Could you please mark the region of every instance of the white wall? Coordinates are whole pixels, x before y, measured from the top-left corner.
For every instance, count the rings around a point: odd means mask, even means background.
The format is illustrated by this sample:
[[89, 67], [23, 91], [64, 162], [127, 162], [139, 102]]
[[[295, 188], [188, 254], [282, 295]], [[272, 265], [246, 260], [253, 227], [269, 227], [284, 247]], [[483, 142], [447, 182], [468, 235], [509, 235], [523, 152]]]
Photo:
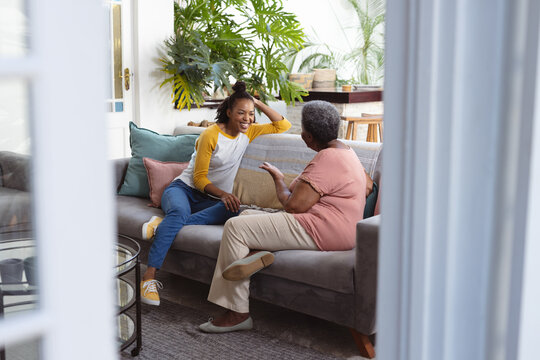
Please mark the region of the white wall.
[[[4, 150], [22, 153], [29, 154], [31, 145], [28, 124], [28, 104], [29, 94], [27, 82], [21, 78], [3, 78], [0, 82], [0, 150]], [[0, 3], [0, 56], [8, 58], [18, 58], [24, 56], [27, 50], [26, 38], [28, 26], [26, 16], [21, 10], [24, 8], [22, 0], [5, 0]]]
[[318, 43], [324, 43], [329, 45], [334, 49], [344, 52], [348, 52], [354, 46], [358, 33], [353, 29], [353, 25], [356, 24], [356, 16], [347, 1], [343, 0], [290, 0], [284, 2], [284, 9], [295, 14], [300, 22], [308, 39]]
[[158, 0], [152, 1], [134, 0], [134, 58], [135, 66], [134, 70], [135, 96], [135, 120], [140, 126], [152, 129], [161, 133], [171, 133], [175, 125], [173, 105], [170, 100], [170, 87], [166, 86], [160, 89], [160, 83], [164, 80], [164, 75], [160, 70], [161, 65], [159, 60], [165, 53], [163, 42], [173, 34], [173, 0]]

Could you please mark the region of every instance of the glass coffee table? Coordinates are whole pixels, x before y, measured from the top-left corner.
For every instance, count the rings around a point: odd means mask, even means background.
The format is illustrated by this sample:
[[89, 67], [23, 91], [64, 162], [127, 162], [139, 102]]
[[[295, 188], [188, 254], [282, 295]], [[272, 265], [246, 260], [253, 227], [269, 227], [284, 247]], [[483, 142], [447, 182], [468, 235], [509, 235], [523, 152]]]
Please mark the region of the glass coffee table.
[[[113, 247], [116, 288], [115, 298], [116, 302], [117, 326], [117, 341], [121, 352], [136, 341], [136, 345], [131, 351], [131, 356], [138, 356], [142, 346], [141, 317], [140, 286], [140, 246], [135, 240], [123, 235], [117, 235], [117, 241]], [[14, 278], [2, 279], [0, 274], [0, 319], [5, 316], [11, 316], [18, 312], [29, 311], [36, 308], [38, 303], [38, 285], [36, 279], [37, 272], [35, 266], [36, 246], [34, 238], [30, 231], [24, 234], [20, 232], [10, 234], [0, 231], [0, 261], [21, 259], [34, 261], [24, 261], [24, 268], [22, 275], [16, 274]], [[6, 360], [5, 349], [0, 349], [0, 360]]]
[[[32, 296], [37, 294], [35, 265], [36, 257], [36, 253], [35, 242], [29, 231], [24, 233], [18, 233], [17, 236], [0, 236], [0, 318], [5, 316], [8, 309], [10, 314], [17, 312], [30, 310], [36, 308], [37, 296]], [[10, 300], [5, 298], [10, 296]]]
[[[38, 289], [36, 285], [36, 272], [35, 266], [36, 252], [35, 241], [30, 230], [23, 230], [13, 227], [2, 227], [0, 230], [0, 318], [15, 316], [19, 313], [36, 310], [38, 301]], [[32, 358], [38, 358], [38, 348], [29, 344], [25, 344], [24, 353]], [[0, 360], [5, 360], [7, 355], [5, 348], [0, 348]]]
[[[136, 347], [132, 349], [131, 356], [137, 356], [141, 350], [142, 344], [141, 317], [140, 286], [140, 247], [138, 243], [131, 238], [124, 235], [117, 235], [117, 242], [114, 248], [115, 271], [117, 288], [116, 298], [117, 314], [118, 343], [121, 351], [125, 349], [136, 341]], [[135, 315], [130, 314], [129, 310], [135, 307]], [[134, 276], [133, 280], [133, 272], [135, 272]]]

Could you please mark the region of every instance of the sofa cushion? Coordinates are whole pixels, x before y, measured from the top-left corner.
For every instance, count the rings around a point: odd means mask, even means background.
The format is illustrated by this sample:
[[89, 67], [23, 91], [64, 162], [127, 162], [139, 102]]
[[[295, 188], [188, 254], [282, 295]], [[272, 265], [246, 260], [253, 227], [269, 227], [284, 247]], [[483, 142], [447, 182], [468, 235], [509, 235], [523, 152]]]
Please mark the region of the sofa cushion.
[[201, 134], [205, 129], [206, 131], [206, 127], [192, 126], [185, 125], [183, 126], [179, 126], [174, 129], [173, 134], [174, 135], [197, 134]]
[[[355, 257], [354, 250], [330, 252], [299, 250], [276, 251], [274, 264], [260, 272], [265, 274], [336, 291], [342, 293], [350, 294], [354, 292], [353, 272]], [[190, 225], [182, 228], [171, 247], [175, 249], [193, 253], [216, 259], [219, 252], [223, 229], [222, 225]]]
[[[156, 208], [147, 206], [149, 200], [141, 198], [129, 196], [125, 196], [117, 195], [116, 200], [117, 226], [117, 232], [124, 235], [131, 237], [138, 241], [141, 241], [142, 231], [142, 225], [155, 215], [163, 217], [164, 215], [163, 210]], [[146, 261], [144, 258], [142, 261]]]
[[143, 164], [147, 171], [149, 186], [149, 195], [151, 202], [149, 205], [156, 207], [160, 207], [162, 194], [167, 186], [189, 166], [189, 162], [163, 162], [145, 157], [143, 157]]
[[31, 221], [32, 200], [31, 193], [26, 191], [22, 191], [5, 187], [0, 187], [0, 228], [12, 225], [21, 224], [29, 224]]
[[0, 151], [0, 182], [1, 186], [22, 191], [29, 191], [30, 179], [30, 156], [13, 152], [5, 151]]
[[[163, 210], [147, 206], [148, 201], [142, 198], [127, 196], [116, 196], [117, 230], [120, 233], [133, 238], [137, 241], [152, 241], [150, 240], [142, 240], [142, 225], [155, 215], [163, 217], [164, 215]], [[190, 225], [184, 227], [178, 234], [171, 247], [172, 248], [194, 253], [216, 259], [218, 254], [223, 229], [223, 225]], [[141, 259], [144, 263], [147, 259]]]
[[223, 232], [223, 225], [188, 225], [183, 227], [177, 235], [172, 245], [172, 248], [201, 255], [215, 259], [217, 259]]
[[143, 164], [142, 158], [146, 157], [157, 160], [166, 161], [184, 162], [189, 161], [194, 149], [195, 142], [199, 135], [161, 135], [151, 130], [137, 127], [133, 122], [130, 122], [130, 142], [132, 158], [130, 160], [124, 180], [119, 192], [120, 195], [128, 195], [149, 198], [149, 187], [147, 174]]
[[379, 192], [379, 196], [378, 194], [376, 204], [374, 210], [374, 215], [379, 215], [380, 213], [380, 203], [381, 199], [380, 190]]
[[376, 205], [378, 200], [378, 186], [376, 182], [373, 182], [373, 188], [371, 193], [367, 196], [366, 200], [366, 204], [364, 210], [363, 218], [365, 219], [373, 216], [375, 212]]
[[262, 273], [326, 289], [330, 289], [342, 293], [350, 294], [354, 293], [354, 280], [353, 275], [355, 259], [355, 249], [346, 251], [321, 251], [299, 250], [287, 250], [275, 252], [275, 259], [273, 265], [263, 270]]
[[[235, 179], [233, 192], [243, 204], [254, 205], [266, 208], [282, 209], [282, 205], [277, 198], [273, 181], [267, 172], [259, 168], [262, 162], [267, 161], [279, 168], [285, 176], [285, 181], [287, 185], [298, 175], [313, 158], [316, 153], [307, 147], [299, 135], [287, 134], [271, 134], [260, 136], [250, 143], [243, 157]], [[378, 155], [382, 145], [378, 143], [370, 143], [357, 141], [341, 140], [354, 150], [369, 175], [373, 177]]]

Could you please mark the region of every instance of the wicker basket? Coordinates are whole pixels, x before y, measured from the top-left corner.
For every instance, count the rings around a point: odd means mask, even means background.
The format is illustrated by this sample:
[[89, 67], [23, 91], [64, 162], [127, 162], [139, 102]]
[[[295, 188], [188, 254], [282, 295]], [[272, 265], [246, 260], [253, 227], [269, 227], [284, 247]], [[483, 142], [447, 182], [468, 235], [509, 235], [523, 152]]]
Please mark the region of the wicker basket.
[[313, 88], [334, 88], [336, 79], [336, 69], [314, 69]]
[[300, 85], [305, 89], [308, 90], [312, 88], [314, 73], [309, 73], [305, 74], [301, 73], [296, 73], [294, 74], [289, 74], [288, 79], [292, 82], [296, 83]]

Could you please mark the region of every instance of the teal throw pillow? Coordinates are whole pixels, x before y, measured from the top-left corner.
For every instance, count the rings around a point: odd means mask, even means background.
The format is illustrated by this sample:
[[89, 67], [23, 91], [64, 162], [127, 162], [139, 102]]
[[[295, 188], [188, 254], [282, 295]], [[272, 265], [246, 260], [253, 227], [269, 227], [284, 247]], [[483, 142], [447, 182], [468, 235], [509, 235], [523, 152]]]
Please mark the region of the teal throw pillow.
[[374, 214], [375, 209], [377, 201], [378, 193], [378, 188], [377, 184], [373, 181], [373, 189], [366, 199], [366, 204], [364, 210], [364, 214], [363, 218], [365, 219], [373, 216]]
[[148, 198], [150, 189], [149, 186], [147, 173], [143, 163], [143, 157], [161, 161], [185, 162], [189, 161], [194, 150], [195, 142], [199, 135], [162, 135], [148, 129], [140, 128], [136, 126], [133, 122], [130, 122], [130, 142], [132, 157], [129, 162], [124, 181], [118, 193], [121, 195], [127, 195]]

